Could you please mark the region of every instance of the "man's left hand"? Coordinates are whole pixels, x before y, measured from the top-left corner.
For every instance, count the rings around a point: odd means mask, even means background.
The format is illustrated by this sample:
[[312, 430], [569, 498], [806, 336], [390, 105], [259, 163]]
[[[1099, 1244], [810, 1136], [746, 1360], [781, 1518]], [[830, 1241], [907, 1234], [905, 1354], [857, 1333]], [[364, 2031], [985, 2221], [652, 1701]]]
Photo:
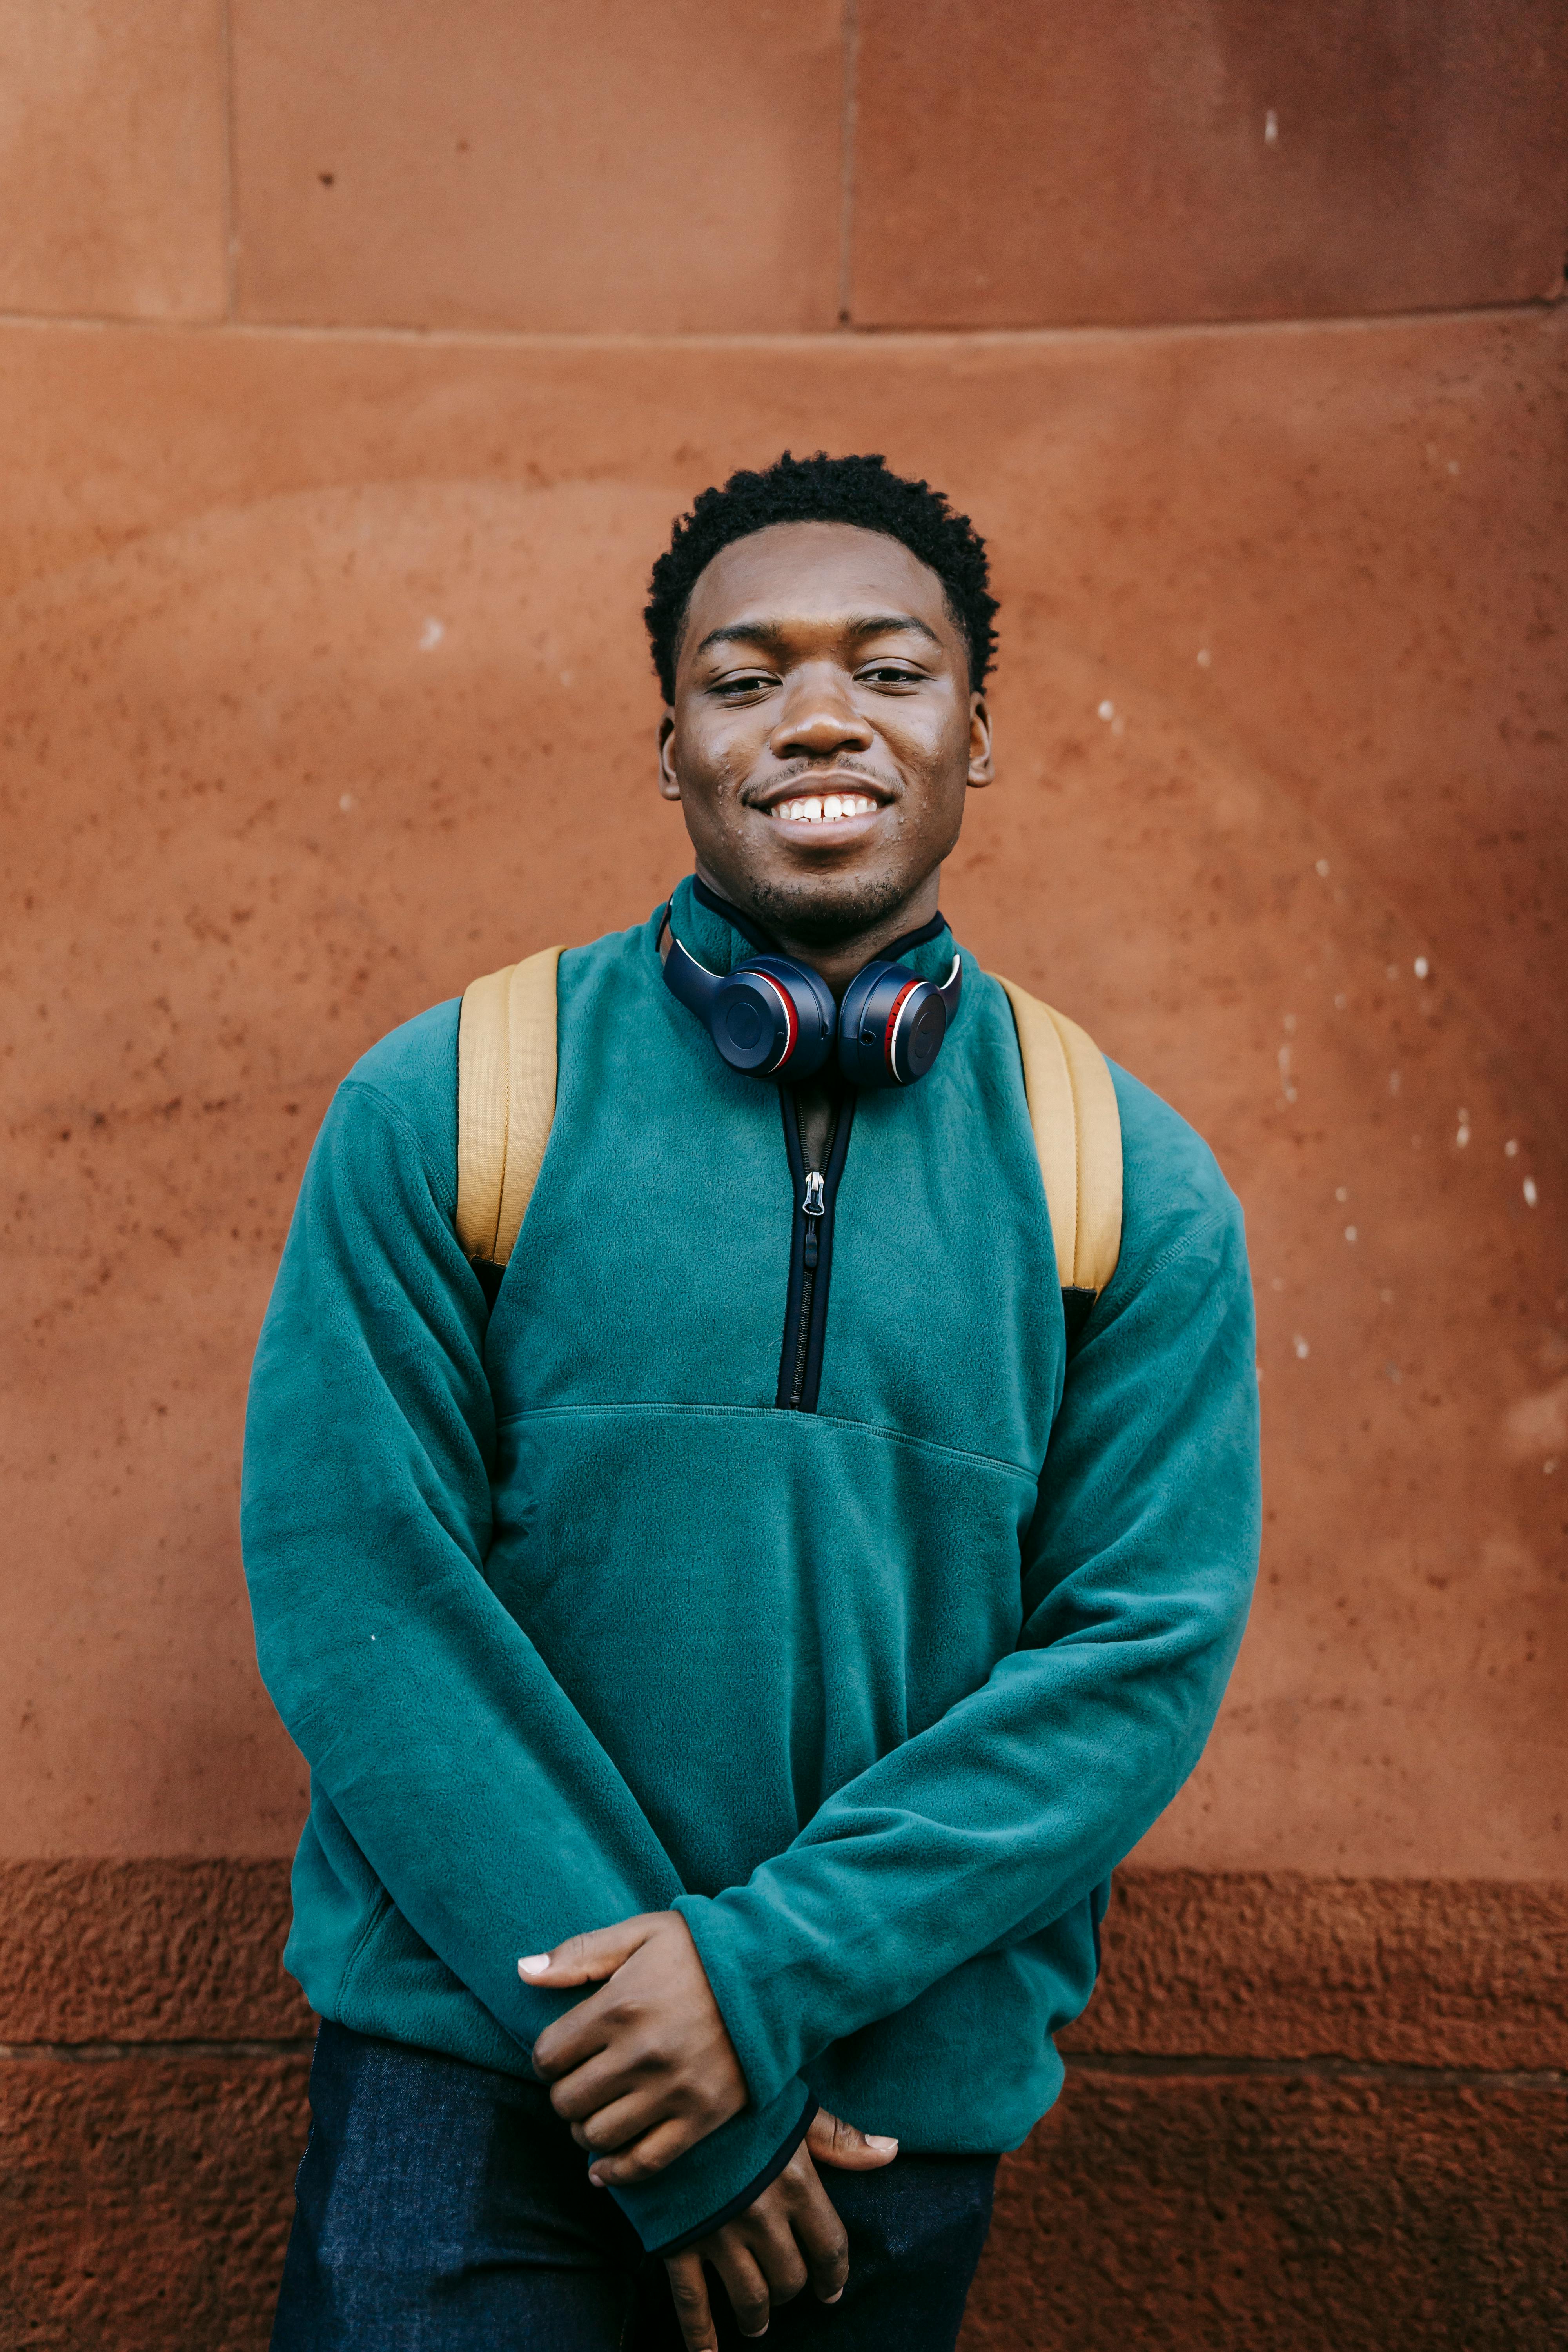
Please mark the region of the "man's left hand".
[[573, 2008], [541, 2034], [531, 2052], [535, 2072], [552, 2086], [552, 2105], [572, 2126], [574, 2139], [595, 2157], [589, 2178], [603, 2188], [637, 2181], [658, 2171], [742, 2109], [748, 2096], [744, 2076], [688, 1927], [679, 1912], [640, 1914], [611, 1927], [573, 1937], [550, 1953], [519, 1960], [522, 1981], [551, 1990], [599, 1982], [604, 1990]]

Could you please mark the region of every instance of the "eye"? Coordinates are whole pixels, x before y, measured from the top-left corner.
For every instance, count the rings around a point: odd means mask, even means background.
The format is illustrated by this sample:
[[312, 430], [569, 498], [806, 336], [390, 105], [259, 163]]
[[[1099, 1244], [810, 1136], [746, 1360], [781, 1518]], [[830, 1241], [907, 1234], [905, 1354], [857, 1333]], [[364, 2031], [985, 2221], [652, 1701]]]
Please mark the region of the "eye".
[[892, 660], [885, 660], [867, 666], [857, 674], [858, 681], [885, 686], [916, 686], [922, 682], [924, 673], [913, 666]]
[[767, 690], [778, 682], [771, 673], [757, 672], [731, 674], [715, 681], [710, 690], [721, 698], [738, 699]]

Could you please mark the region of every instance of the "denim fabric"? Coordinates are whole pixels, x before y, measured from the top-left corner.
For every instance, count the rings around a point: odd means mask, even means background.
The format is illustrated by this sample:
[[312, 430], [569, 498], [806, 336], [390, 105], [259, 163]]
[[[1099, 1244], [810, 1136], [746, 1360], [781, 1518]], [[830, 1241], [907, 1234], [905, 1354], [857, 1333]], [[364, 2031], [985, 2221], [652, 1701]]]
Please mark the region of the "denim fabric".
[[[586, 2163], [539, 2084], [363, 2036], [328, 2022], [321, 2027], [310, 2078], [312, 2118], [271, 2345], [273, 2352], [681, 2352], [663, 2263], [644, 2254], [635, 2231], [611, 2198], [587, 2183]], [[912, 2157], [871, 2175], [825, 2171], [825, 2184], [849, 2232], [851, 2279], [839, 2305], [825, 2307], [807, 2292], [773, 2313], [765, 2345], [849, 2352], [951, 2352], [990, 2220], [994, 2157]], [[742, 2345], [721, 2284], [709, 2273], [721, 2346]]]

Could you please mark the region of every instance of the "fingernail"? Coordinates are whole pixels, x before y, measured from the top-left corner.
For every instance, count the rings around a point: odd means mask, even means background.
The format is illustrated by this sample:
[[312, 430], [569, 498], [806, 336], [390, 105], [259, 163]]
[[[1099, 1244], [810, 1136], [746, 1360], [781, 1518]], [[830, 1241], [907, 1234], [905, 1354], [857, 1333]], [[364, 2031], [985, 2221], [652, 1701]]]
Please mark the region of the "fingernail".
[[899, 2143], [895, 2137], [867, 2134], [866, 2138], [867, 2146], [879, 2151], [887, 2150], [896, 2152]]
[[518, 1966], [520, 1974], [536, 1976], [544, 1973], [550, 1966], [550, 1955], [545, 1954], [524, 1957], [519, 1959]]
[[835, 2304], [841, 2299], [846, 2290], [842, 2286], [835, 2294], [823, 2299], [826, 2303], [830, 2305]]

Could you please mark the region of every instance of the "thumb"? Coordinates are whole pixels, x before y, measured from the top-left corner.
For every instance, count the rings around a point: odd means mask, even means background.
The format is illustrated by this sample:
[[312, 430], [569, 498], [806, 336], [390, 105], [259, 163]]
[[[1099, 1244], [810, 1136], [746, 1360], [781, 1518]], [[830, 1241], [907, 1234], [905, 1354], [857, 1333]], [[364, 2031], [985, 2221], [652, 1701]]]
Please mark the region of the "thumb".
[[552, 1990], [600, 1981], [609, 1977], [647, 1939], [654, 1924], [653, 1915], [639, 1915], [605, 1928], [573, 1935], [548, 1953], [525, 1956], [518, 1961], [518, 1972], [523, 1981]]
[[816, 2162], [838, 2168], [864, 2170], [879, 2168], [892, 2161], [898, 2151], [898, 2141], [890, 2137], [865, 2133], [820, 2108], [807, 2129], [806, 2145]]

